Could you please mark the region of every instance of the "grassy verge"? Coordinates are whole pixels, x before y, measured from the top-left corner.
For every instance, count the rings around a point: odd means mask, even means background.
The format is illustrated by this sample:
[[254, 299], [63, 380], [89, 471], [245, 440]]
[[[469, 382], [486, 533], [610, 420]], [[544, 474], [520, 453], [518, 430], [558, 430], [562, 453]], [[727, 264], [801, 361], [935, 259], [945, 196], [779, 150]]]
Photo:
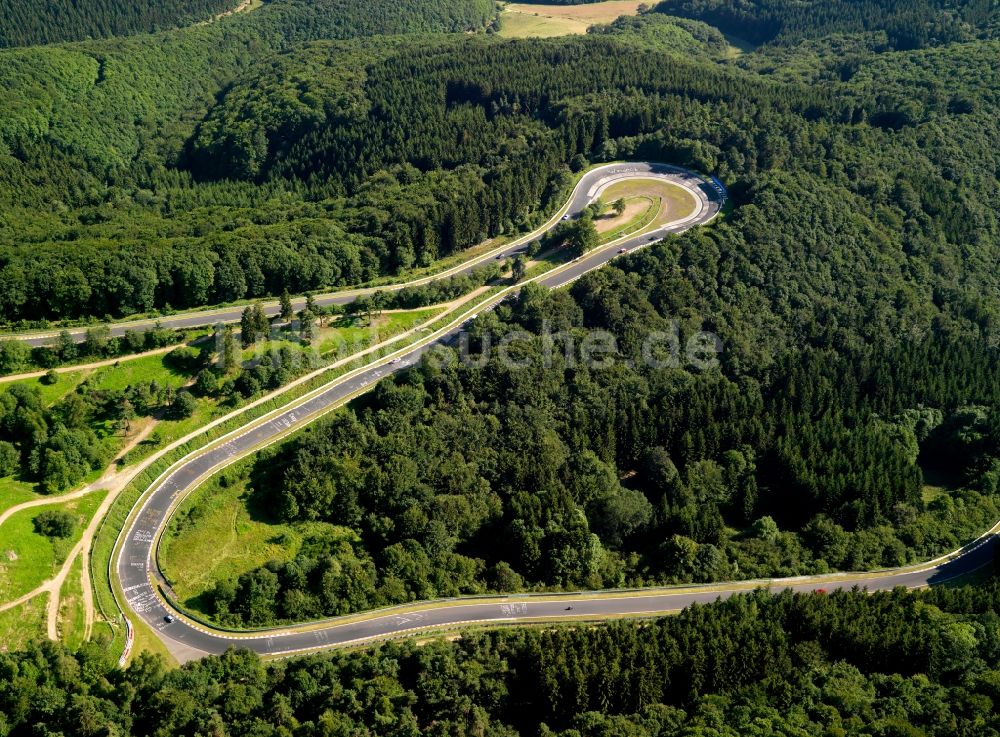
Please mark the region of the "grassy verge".
[[85, 640], [86, 614], [82, 596], [83, 594], [81, 577], [82, 573], [82, 556], [77, 555], [60, 592], [58, 619], [58, 629], [62, 641], [68, 648], [76, 650]]
[[76, 388], [93, 371], [81, 370], [56, 374], [55, 381], [48, 383], [40, 377], [33, 377], [15, 380], [0, 385], [0, 391], [4, 391], [7, 387], [18, 385], [38, 388], [43, 405], [50, 406], [56, 403]]
[[[151, 629], [145, 626], [136, 626], [134, 630], [134, 638], [133, 653], [147, 652], [154, 655], [159, 655], [164, 658], [167, 664], [173, 666], [179, 665], [178, 662], [159, 638]], [[121, 653], [120, 649], [111, 651], [117, 655]]]
[[373, 317], [371, 326], [363, 324], [363, 318], [343, 317], [331, 326], [318, 332], [317, 340], [320, 356], [343, 357], [389, 339], [435, 317], [445, 310], [441, 307], [432, 307], [423, 309], [386, 313]]
[[[177, 347], [191, 344], [210, 335], [201, 328], [196, 332], [183, 329], [173, 331], [171, 342], [158, 348], [150, 348], [142, 347], [139, 351], [107, 356], [97, 355], [78, 355], [66, 360], [59, 360], [53, 365], [41, 365], [31, 361], [12, 372], [0, 373], [0, 378], [10, 380], [2, 383], [17, 383], [14, 375], [53, 371], [56, 375], [74, 373], [73, 369], [78, 367], [80, 372], [87, 372], [86, 365], [105, 363], [109, 365], [131, 361], [167, 352]], [[53, 344], [57, 343], [57, 338], [52, 338], [49, 342]], [[1, 334], [0, 340], [6, 339]]]
[[[597, 618], [579, 617], [550, 617], [526, 619], [513, 618], [508, 621], [498, 621], [479, 623], [472, 623], [456, 626], [429, 627], [425, 629], [380, 637], [337, 648], [338, 652], [351, 653], [370, 650], [374, 644], [400, 640], [409, 640], [420, 646], [436, 642], [460, 640], [464, 636], [476, 633], [488, 632], [515, 627], [519, 629], [532, 628], [545, 630], [591, 628], [598, 627], [612, 620], [626, 619], [635, 620], [650, 620], [678, 614], [681, 610], [672, 609], [641, 615], [609, 615]], [[272, 661], [293, 658], [330, 649], [329, 646], [322, 646], [311, 650], [282, 655], [260, 656], [264, 660]]]
[[0, 613], [0, 652], [10, 652], [23, 649], [30, 641], [46, 639], [46, 610], [49, 594], [44, 593], [16, 607]]
[[[68, 553], [80, 538], [84, 529], [96, 511], [107, 492], [97, 491], [68, 502], [27, 509], [12, 515], [0, 528], [0, 601], [10, 601], [33, 590], [55, 574]], [[65, 538], [50, 538], [35, 532], [33, 521], [41, 512], [55, 509], [72, 513], [77, 519], [73, 534]]]
[[120, 391], [132, 386], [137, 386], [155, 381], [162, 386], [170, 386], [177, 390], [190, 381], [191, 375], [181, 370], [166, 356], [170, 354], [157, 354], [120, 362], [114, 365], [97, 369], [93, 375], [94, 388], [101, 391]]
[[301, 539], [292, 526], [267, 521], [267, 511], [255, 507], [251, 498], [247, 474], [253, 463], [252, 459], [245, 459], [214, 476], [200, 486], [180, 504], [163, 536], [159, 550], [161, 570], [177, 598], [186, 605], [200, 611], [198, 598], [214, 586], [215, 581], [239, 576], [272, 560], [287, 560], [298, 550]]

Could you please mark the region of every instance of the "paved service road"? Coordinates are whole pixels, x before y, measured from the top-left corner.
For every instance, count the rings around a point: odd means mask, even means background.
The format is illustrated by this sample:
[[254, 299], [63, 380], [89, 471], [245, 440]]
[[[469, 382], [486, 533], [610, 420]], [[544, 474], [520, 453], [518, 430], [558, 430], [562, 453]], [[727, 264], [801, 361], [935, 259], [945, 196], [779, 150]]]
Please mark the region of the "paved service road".
[[[159, 534], [168, 522], [174, 506], [206, 476], [238, 458], [307, 423], [326, 410], [339, 405], [392, 372], [413, 364], [436, 345], [453, 342], [470, 318], [444, 330], [425, 343], [398, 351], [395, 359], [382, 359], [328, 384], [294, 406], [274, 412], [221, 440], [225, 441], [178, 463], [150, 488], [140, 508], [123, 530], [113, 563], [128, 609], [155, 630], [173, 654], [183, 661], [239, 645], [264, 655], [283, 655], [387, 637], [428, 628], [567, 617], [585, 619], [649, 615], [679, 609], [696, 602], [705, 603], [761, 584], [802, 591], [858, 586], [869, 590], [924, 586], [977, 569], [992, 561], [994, 540], [991, 535], [950, 560], [923, 568], [810, 578], [630, 592], [588, 592], [548, 596], [509, 596], [471, 602], [429, 602], [404, 610], [399, 609], [283, 629], [250, 633], [226, 633], [197, 623], [167, 603], [155, 556]], [[569, 205], [571, 214], [582, 210], [606, 181], [623, 176], [652, 176], [665, 178], [684, 186], [698, 201], [694, 213], [682, 222], [668, 224], [656, 231], [614, 242], [536, 280], [555, 289], [616, 257], [620, 249], [635, 250], [664, 235], [705, 223], [718, 213], [723, 197], [710, 183], [688, 172], [663, 165], [623, 164], [600, 168], [585, 177]]]
[[[660, 164], [629, 163], [600, 166], [588, 172], [576, 186], [569, 204], [540, 229], [438, 274], [402, 283], [374, 288], [343, 290], [315, 297], [317, 305], [346, 304], [355, 300], [358, 296], [379, 291], [396, 291], [408, 286], [417, 286], [437, 280], [467, 273], [498, 257], [508, 257], [520, 252], [525, 245], [556, 225], [564, 213], [578, 213], [592, 200], [595, 190], [604, 182], [646, 173], [687, 184], [698, 193], [705, 207], [707, 217], [699, 217], [697, 222], [704, 222], [718, 211], [720, 196], [711, 183], [694, 174], [679, 168]], [[206, 327], [221, 323], [239, 322], [244, 306], [239, 306], [205, 310], [157, 318], [111, 323], [109, 327], [113, 336], [119, 336], [130, 330], [143, 330], [158, 324], [173, 329]], [[58, 336], [59, 330], [0, 335], [0, 338], [20, 339], [31, 345], [51, 345]], [[265, 313], [269, 316], [278, 315], [279, 307], [277, 301], [263, 302]], [[67, 330], [79, 342], [85, 338], [86, 326]], [[305, 306], [305, 298], [293, 299], [293, 306], [297, 311]], [[672, 230], [677, 230], [689, 227], [691, 223], [683, 223]], [[674, 231], [664, 228], [659, 235]]]

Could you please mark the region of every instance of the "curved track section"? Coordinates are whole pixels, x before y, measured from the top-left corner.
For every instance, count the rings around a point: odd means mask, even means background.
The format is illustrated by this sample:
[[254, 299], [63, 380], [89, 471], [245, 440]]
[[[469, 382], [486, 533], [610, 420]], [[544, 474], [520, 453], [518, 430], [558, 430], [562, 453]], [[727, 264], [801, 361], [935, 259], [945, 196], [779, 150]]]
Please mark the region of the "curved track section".
[[[350, 303], [359, 296], [379, 291], [394, 291], [410, 286], [418, 286], [441, 279], [468, 273], [477, 267], [495, 258], [509, 256], [520, 251], [524, 245], [554, 227], [565, 213], [577, 213], [591, 201], [601, 184], [638, 175], [650, 175], [684, 183], [699, 191], [705, 206], [711, 209], [714, 203], [721, 203], [724, 196], [711, 182], [678, 167], [659, 164], [637, 163], [622, 163], [599, 166], [585, 174], [574, 190], [571, 201], [539, 229], [440, 273], [406, 282], [374, 288], [348, 289], [317, 296], [314, 301], [321, 306]], [[117, 322], [109, 325], [112, 336], [120, 336], [130, 331], [147, 329], [157, 324], [173, 329], [209, 327], [218, 323], [238, 323], [245, 305], [202, 310], [159, 318]], [[0, 338], [17, 339], [34, 346], [49, 345], [58, 336], [59, 330], [2, 335]], [[280, 308], [276, 301], [264, 302], [264, 311], [269, 317], [279, 314]], [[86, 327], [67, 330], [78, 342], [85, 339]], [[293, 300], [294, 310], [302, 309], [306, 303], [302, 297]]]
[[[189, 660], [239, 645], [263, 655], [286, 655], [386, 638], [415, 631], [480, 623], [522, 622], [568, 618], [590, 620], [624, 616], [639, 617], [680, 609], [693, 603], [704, 603], [764, 584], [801, 591], [857, 586], [871, 590], [927, 585], [975, 570], [993, 561], [993, 536], [989, 534], [956, 555], [918, 567], [865, 574], [845, 575], [627, 592], [587, 592], [545, 596], [511, 596], [472, 601], [443, 601], [259, 632], [226, 632], [195, 621], [167, 601], [156, 561], [157, 542], [176, 505], [208, 475], [261, 447], [274, 442], [359, 393], [388, 374], [413, 364], [435, 346], [452, 342], [472, 317], [468, 317], [420, 343], [331, 382], [292, 407], [280, 410], [179, 461], [149, 488], [122, 531], [112, 564], [128, 609], [152, 628], [180, 661]], [[714, 184], [686, 170], [659, 164], [632, 163], [603, 166], [590, 172], [580, 181], [567, 207], [547, 225], [554, 228], [564, 213], [572, 216], [583, 210], [606, 184], [625, 178], [661, 178], [682, 186], [698, 201], [692, 215], [641, 234], [619, 239], [535, 280], [551, 289], [563, 286], [616, 257], [620, 252], [636, 250], [667, 235], [708, 222], [719, 213], [725, 195]], [[526, 241], [541, 234], [537, 232], [490, 255], [512, 256], [520, 251]]]

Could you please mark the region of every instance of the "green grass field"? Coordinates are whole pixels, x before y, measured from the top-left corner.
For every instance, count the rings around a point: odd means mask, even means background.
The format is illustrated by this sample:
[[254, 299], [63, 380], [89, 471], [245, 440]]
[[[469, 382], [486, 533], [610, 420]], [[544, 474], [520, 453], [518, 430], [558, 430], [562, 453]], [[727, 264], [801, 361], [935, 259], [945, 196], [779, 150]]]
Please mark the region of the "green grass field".
[[[57, 381], [48, 385], [39, 378], [31, 378], [3, 385], [0, 392], [13, 385], [18, 384], [39, 388], [43, 403], [48, 407], [53, 406], [73, 391], [85, 380], [89, 379], [96, 390], [119, 391], [131, 386], [150, 383], [155, 380], [162, 386], [170, 386], [176, 389], [188, 383], [192, 377], [178, 370], [165, 353], [132, 359], [123, 359], [116, 365], [57, 374]], [[109, 455], [113, 457], [127, 440], [118, 433], [113, 421], [106, 418], [91, 423], [91, 427], [104, 444]], [[5, 478], [0, 483], [0, 509], [10, 505], [4, 501], [7, 496], [20, 501], [25, 500], [25, 491], [33, 486]], [[92, 480], [100, 476], [101, 471], [96, 471], [86, 480]]]
[[[247, 479], [242, 478], [228, 486], [220, 485], [220, 476], [215, 476], [186, 499], [179, 508], [175, 520], [161, 541], [160, 560], [162, 569], [180, 602], [205, 614], [200, 597], [220, 580], [233, 579], [272, 560], [288, 561], [298, 553], [304, 537], [316, 532], [353, 534], [348, 531], [323, 523], [283, 524], [268, 518], [266, 512], [256, 507], [249, 493]], [[225, 478], [232, 478], [248, 466], [244, 462], [225, 472]]]
[[368, 325], [366, 317], [344, 317], [320, 331], [317, 337], [320, 354], [325, 357], [346, 356], [395, 336], [431, 319], [442, 312], [443, 308], [426, 308], [416, 310], [396, 312], [387, 312], [373, 318], [372, 325]]
[[190, 417], [177, 420], [167, 419], [161, 420], [148, 438], [141, 442], [126, 455], [126, 465], [130, 465], [144, 458], [157, 450], [186, 435], [212, 420], [231, 411], [232, 407], [222, 407], [217, 400], [202, 397], [197, 399], [197, 406], [194, 413]]
[[585, 33], [591, 25], [610, 23], [622, 15], [636, 15], [642, 2], [638, 0], [606, 0], [602, 2], [563, 6], [532, 4], [510, 3], [505, 6], [501, 14], [501, 26], [500, 35], [513, 38], [546, 37]]
[[46, 639], [46, 610], [49, 594], [45, 593], [9, 610], [0, 613], [0, 653], [21, 650], [31, 641]]
[[[390, 338], [441, 313], [442, 308], [426, 308], [417, 310], [385, 312], [372, 318], [372, 325], [368, 324], [368, 316], [340, 316], [323, 327], [316, 326], [313, 345], [323, 359], [332, 360], [339, 355], [350, 355], [369, 346]], [[280, 337], [245, 348], [242, 354], [244, 361], [249, 361], [268, 350], [292, 349], [307, 354], [314, 350], [313, 346], [302, 345], [294, 331], [287, 331]]]
[[40, 494], [36, 493], [34, 484], [21, 481], [12, 477], [0, 478], [0, 512], [21, 503], [42, 497]]
[[727, 56], [732, 59], [754, 51], [758, 47], [747, 40], [730, 34], [724, 34], [729, 47]]
[[120, 390], [132, 385], [156, 381], [163, 385], [169, 385], [177, 388], [184, 385], [191, 377], [179, 371], [172, 365], [167, 353], [135, 357], [123, 356], [115, 364], [94, 368], [63, 372], [55, 374], [55, 381], [49, 384], [40, 377], [28, 378], [1, 384], [0, 392], [7, 387], [18, 384], [38, 388], [44, 404], [48, 406], [56, 403], [79, 386], [86, 379], [91, 378], [97, 390]]
[[92, 371], [88, 370], [76, 371], [56, 374], [56, 381], [49, 385], [39, 377], [18, 380], [0, 385], [0, 392], [10, 386], [19, 385], [38, 388], [43, 403], [47, 406], [57, 403], [61, 399], [77, 387]]
[[131, 386], [149, 383], [154, 380], [164, 386], [169, 385], [176, 389], [182, 387], [191, 379], [190, 375], [178, 370], [167, 357], [170, 354], [158, 354], [121, 362], [115, 366], [103, 367], [95, 371], [93, 380], [96, 390], [119, 391]]
[[132, 662], [139, 653], [146, 652], [150, 654], [160, 656], [169, 667], [176, 667], [180, 665], [164, 644], [148, 625], [143, 622], [134, 623], [134, 638], [133, 649], [128, 662]]
[[654, 201], [659, 197], [665, 205], [649, 225], [654, 225], [683, 218], [693, 213], [697, 204], [691, 194], [683, 188], [662, 180], [652, 179], [635, 179], [612, 183], [600, 194], [603, 202], [610, 203], [620, 198], [647, 197]]
[[598, 231], [600, 235], [600, 243], [604, 244], [631, 233], [640, 231], [651, 223], [656, 217], [662, 205], [661, 200], [643, 196], [625, 198], [627, 210], [619, 217], [613, 217], [598, 223]]
[[946, 495], [956, 490], [961, 487], [961, 483], [960, 479], [945, 474], [935, 469], [923, 468], [923, 484], [921, 490], [922, 501], [927, 505], [939, 497]]
[[[0, 602], [10, 601], [36, 588], [56, 572], [70, 550], [80, 538], [85, 527], [106, 495], [106, 491], [97, 491], [66, 503], [49, 505], [24, 510], [13, 515], [0, 527]], [[33, 519], [43, 511], [51, 509], [70, 511], [77, 517], [77, 524], [72, 537], [54, 540], [34, 532]]]

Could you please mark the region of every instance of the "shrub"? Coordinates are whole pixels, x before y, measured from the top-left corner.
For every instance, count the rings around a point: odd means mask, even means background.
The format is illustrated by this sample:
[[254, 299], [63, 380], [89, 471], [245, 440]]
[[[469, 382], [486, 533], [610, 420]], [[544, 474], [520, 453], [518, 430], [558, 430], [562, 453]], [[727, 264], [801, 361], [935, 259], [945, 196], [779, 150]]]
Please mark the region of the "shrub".
[[72, 535], [76, 525], [76, 518], [71, 513], [60, 510], [47, 510], [34, 517], [33, 524], [36, 533], [51, 538], [67, 538]]
[[212, 369], [204, 368], [198, 374], [194, 386], [195, 391], [202, 396], [210, 396], [218, 392], [219, 386], [219, 377]]
[[170, 414], [173, 419], [184, 419], [190, 417], [194, 412], [197, 407], [197, 401], [193, 395], [187, 391], [179, 391], [170, 407]]

